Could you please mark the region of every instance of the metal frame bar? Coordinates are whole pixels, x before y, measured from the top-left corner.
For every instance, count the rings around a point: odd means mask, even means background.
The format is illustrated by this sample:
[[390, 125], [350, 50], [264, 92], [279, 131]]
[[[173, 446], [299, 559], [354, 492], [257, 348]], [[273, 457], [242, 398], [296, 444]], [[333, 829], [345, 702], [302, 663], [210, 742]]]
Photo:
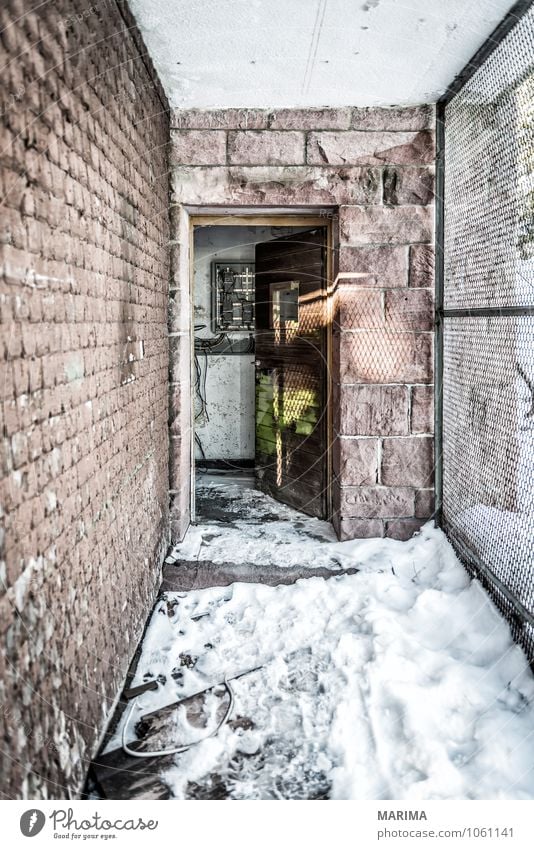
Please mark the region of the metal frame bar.
[[435, 488], [435, 522], [438, 527], [442, 527], [443, 481], [443, 329], [444, 285], [444, 200], [445, 178], [445, 110], [443, 102], [438, 102], [436, 109], [436, 226], [435, 242], [436, 246], [435, 289], [435, 344], [434, 367], [434, 437], [435, 441], [434, 460]]
[[534, 617], [500, 580], [479, 558], [464, 541], [455, 537], [454, 544], [462, 556], [462, 559], [473, 567], [488, 583], [499, 591], [520, 619], [522, 623], [527, 623], [534, 627]]
[[486, 317], [510, 317], [534, 315], [534, 306], [503, 306], [501, 307], [461, 308], [441, 309], [441, 318]]

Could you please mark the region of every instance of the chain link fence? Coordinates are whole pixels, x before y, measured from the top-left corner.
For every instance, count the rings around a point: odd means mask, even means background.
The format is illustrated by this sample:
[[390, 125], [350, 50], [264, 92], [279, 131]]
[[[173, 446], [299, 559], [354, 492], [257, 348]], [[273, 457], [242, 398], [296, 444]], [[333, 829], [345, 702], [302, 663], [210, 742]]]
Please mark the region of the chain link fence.
[[534, 661], [534, 7], [523, 3], [517, 7], [452, 88], [439, 109], [438, 188], [442, 202], [438, 211], [438, 249], [441, 261], [438, 279], [437, 371], [443, 394], [438, 399], [436, 426], [440, 464], [437, 476], [441, 524], [464, 562], [483, 582], [510, 623], [515, 638]]

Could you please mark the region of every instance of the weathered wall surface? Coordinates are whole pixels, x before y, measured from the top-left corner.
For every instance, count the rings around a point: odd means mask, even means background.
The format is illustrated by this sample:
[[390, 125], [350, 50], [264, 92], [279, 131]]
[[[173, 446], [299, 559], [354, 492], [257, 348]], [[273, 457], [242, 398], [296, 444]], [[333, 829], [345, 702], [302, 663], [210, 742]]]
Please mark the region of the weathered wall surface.
[[2, 464], [1, 637], [5, 652], [0, 662], [2, 741], [1, 793], [6, 797], [63, 797], [77, 793], [140, 634], [154, 594], [167, 533], [168, 392], [167, 294], [168, 288], [168, 114], [143, 46], [123, 3], [68, 0], [37, 4], [6, 0], [0, 12], [2, 134], [0, 143], [1, 243], [0, 317], [1, 321]]
[[[172, 195], [176, 246], [176, 292], [182, 287], [181, 304], [186, 300], [188, 239], [184, 207], [197, 205], [293, 207], [311, 206], [333, 217], [338, 241], [334, 258], [335, 313], [333, 370], [334, 414], [335, 524], [342, 538], [389, 535], [400, 539], [411, 535], [432, 512], [433, 462], [432, 414], [433, 232], [433, 113], [430, 106], [404, 109], [355, 109], [174, 111], [171, 132]], [[171, 357], [173, 364], [173, 418], [175, 434], [183, 434], [189, 413], [189, 378], [181, 366], [188, 343], [186, 316], [178, 305]], [[183, 532], [183, 508], [189, 495], [183, 483], [188, 460], [179, 437], [172, 449], [176, 503], [172, 532], [177, 538]]]

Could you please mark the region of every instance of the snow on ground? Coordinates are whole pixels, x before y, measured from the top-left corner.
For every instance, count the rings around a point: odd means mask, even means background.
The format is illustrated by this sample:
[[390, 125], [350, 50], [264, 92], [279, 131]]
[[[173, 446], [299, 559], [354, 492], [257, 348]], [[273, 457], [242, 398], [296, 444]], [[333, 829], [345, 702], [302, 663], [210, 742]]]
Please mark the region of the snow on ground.
[[[255, 667], [262, 668], [233, 682], [235, 702], [233, 717], [245, 718], [176, 758], [162, 776], [176, 798], [190, 798], [218, 790], [220, 796], [236, 799], [330, 798], [335, 799], [534, 799], [534, 680], [521, 650], [512, 642], [508, 627], [477, 581], [470, 580], [443, 534], [429, 524], [409, 542], [378, 539], [343, 543], [307, 541], [320, 560], [322, 546], [359, 570], [358, 574], [300, 580], [295, 585], [272, 587], [242, 583], [166, 596], [158, 603], [148, 628], [133, 685], [158, 676], [163, 685], [137, 699], [132, 726], [140, 715]], [[205, 730], [189, 726], [179, 710], [168, 744], [180, 745], [205, 735]], [[254, 549], [257, 527], [244, 522], [237, 530], [248, 556]], [[286, 521], [308, 521], [295, 514]], [[303, 557], [310, 554], [301, 540]], [[108, 748], [118, 745], [118, 733]]]
[[[203, 476], [204, 483], [197, 487], [198, 524], [191, 527], [183, 542], [174, 547], [172, 556], [182, 560], [197, 559], [208, 560], [214, 563], [243, 563], [281, 567], [299, 566], [312, 568], [323, 567], [338, 571], [344, 564], [343, 550], [338, 548], [336, 535], [330, 523], [306, 516], [252, 488]], [[208, 518], [203, 517], [203, 511], [210, 514]]]

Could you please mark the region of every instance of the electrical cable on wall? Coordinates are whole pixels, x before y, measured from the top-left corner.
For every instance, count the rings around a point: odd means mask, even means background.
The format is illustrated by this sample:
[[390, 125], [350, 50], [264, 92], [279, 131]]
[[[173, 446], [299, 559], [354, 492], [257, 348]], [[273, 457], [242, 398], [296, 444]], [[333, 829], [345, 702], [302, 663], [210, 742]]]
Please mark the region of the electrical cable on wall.
[[[210, 326], [215, 335], [208, 336], [196, 335], [207, 328], [207, 324], [195, 324], [194, 353], [195, 377], [194, 376], [195, 408], [194, 422], [196, 427], [202, 427], [210, 422], [208, 406], [207, 387], [208, 369], [210, 365], [210, 355], [244, 355], [253, 354], [255, 350], [254, 327], [254, 276], [253, 263], [212, 263], [212, 317]], [[196, 463], [207, 472], [209, 466], [204, 445], [195, 431], [195, 442], [202, 458]], [[240, 333], [240, 338], [232, 338], [232, 332]], [[248, 331], [247, 335], [243, 339], [243, 331]], [[206, 435], [209, 445], [209, 431]]]
[[[200, 409], [195, 415], [195, 421], [209, 422], [206, 385], [207, 381], [207, 373], [209, 365], [208, 354], [212, 353], [237, 354], [249, 354], [254, 353], [255, 346], [254, 341], [254, 336], [250, 333], [244, 344], [242, 340], [232, 340], [227, 333], [221, 333], [216, 336], [207, 338], [195, 337], [194, 343], [195, 381], [195, 389], [196, 395], [200, 402]], [[204, 369], [202, 366], [198, 354], [204, 353]], [[203, 325], [196, 325], [195, 330], [202, 329]]]

